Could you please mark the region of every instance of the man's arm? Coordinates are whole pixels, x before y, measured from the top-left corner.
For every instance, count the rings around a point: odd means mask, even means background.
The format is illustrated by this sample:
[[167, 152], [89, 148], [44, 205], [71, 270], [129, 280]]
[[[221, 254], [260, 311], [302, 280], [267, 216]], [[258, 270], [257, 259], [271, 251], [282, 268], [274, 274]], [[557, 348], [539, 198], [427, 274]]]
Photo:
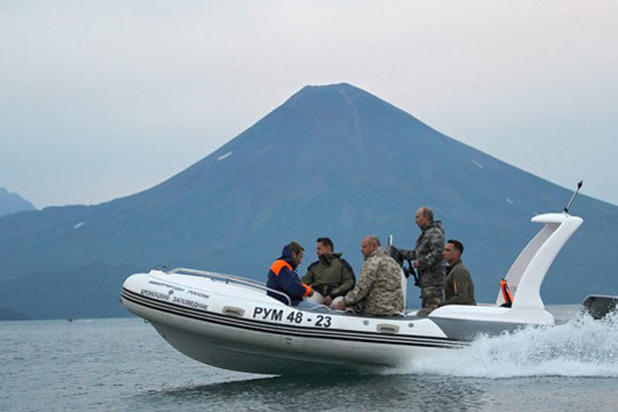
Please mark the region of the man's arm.
[[440, 306], [448, 305], [453, 304], [467, 304], [473, 301], [473, 297], [470, 297], [468, 292], [470, 289], [470, 280], [471, 280], [469, 272], [456, 268], [453, 270], [452, 277], [453, 291], [454, 295], [448, 299], [443, 302]]
[[296, 274], [288, 269], [289, 268], [283, 267], [277, 277], [277, 281], [279, 285], [288, 295], [296, 297], [301, 297], [310, 296], [312, 293], [312, 289], [308, 286], [300, 281], [300, 280]]
[[417, 257], [415, 266], [420, 269], [423, 269], [436, 266], [443, 263], [444, 255], [443, 257], [444, 249], [444, 237], [441, 231], [437, 230], [430, 230], [425, 235], [423, 239], [424, 244], [422, 248], [423, 251], [427, 251], [427, 253], [422, 256]]
[[376, 261], [366, 261], [362, 268], [359, 282], [353, 290], [347, 293], [343, 301], [346, 306], [351, 306], [359, 302], [367, 296], [373, 284], [377, 280], [378, 262]]
[[343, 267], [342, 269], [343, 271], [342, 275], [343, 281], [340, 285], [332, 290], [329, 294], [333, 298], [344, 295], [354, 287], [355, 283], [355, 279], [352, 267], [350, 266], [348, 262], [343, 259], [340, 259]]
[[307, 272], [301, 279], [302, 283], [304, 283], [308, 285], [312, 285], [314, 282], [314, 274], [313, 269], [317, 262], [314, 262], [308, 267]]
[[415, 260], [416, 258], [416, 252], [414, 249], [410, 250], [401, 249], [397, 249], [403, 258], [403, 259], [408, 260]]

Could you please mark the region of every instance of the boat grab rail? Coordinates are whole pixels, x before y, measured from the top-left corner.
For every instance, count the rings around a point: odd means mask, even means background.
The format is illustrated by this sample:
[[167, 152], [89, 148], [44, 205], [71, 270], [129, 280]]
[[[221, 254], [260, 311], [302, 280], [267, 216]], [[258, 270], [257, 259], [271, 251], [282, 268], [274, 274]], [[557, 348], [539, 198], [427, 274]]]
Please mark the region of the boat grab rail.
[[218, 273], [187, 268], [175, 268], [166, 272], [168, 274], [183, 274], [209, 278], [213, 280], [224, 281], [226, 284], [231, 283], [239, 284], [267, 292], [273, 293], [283, 297], [287, 301], [287, 305], [291, 307], [291, 300], [289, 296], [282, 292], [268, 287], [262, 282], [257, 281], [232, 275]]

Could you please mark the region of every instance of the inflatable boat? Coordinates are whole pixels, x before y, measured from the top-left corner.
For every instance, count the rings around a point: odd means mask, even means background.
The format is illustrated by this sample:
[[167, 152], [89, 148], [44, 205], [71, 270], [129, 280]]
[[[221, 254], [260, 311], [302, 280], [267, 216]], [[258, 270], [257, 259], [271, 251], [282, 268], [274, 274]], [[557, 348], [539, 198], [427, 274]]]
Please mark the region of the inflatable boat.
[[439, 351], [456, 349], [467, 345], [480, 334], [492, 335], [532, 325], [553, 325], [555, 319], [545, 308], [540, 295], [541, 284], [552, 262], [567, 241], [582, 223], [582, 219], [564, 212], [538, 215], [531, 220], [544, 226], [522, 251], [509, 270], [504, 283], [510, 290], [510, 294], [499, 292], [495, 303], [483, 305], [449, 305], [438, 308], [425, 317], [419, 317], [414, 310], [389, 317], [368, 317], [321, 307], [311, 310], [302, 310], [285, 304], [267, 295], [268, 288], [263, 284], [250, 279], [211, 272], [180, 268], [168, 271], [157, 270], [131, 275], [123, 284], [121, 299], [128, 310], [150, 322], [160, 335], [179, 351], [203, 363], [230, 370], [267, 374], [311, 373], [344, 368], [356, 368], [368, 365], [398, 365], [434, 355]]

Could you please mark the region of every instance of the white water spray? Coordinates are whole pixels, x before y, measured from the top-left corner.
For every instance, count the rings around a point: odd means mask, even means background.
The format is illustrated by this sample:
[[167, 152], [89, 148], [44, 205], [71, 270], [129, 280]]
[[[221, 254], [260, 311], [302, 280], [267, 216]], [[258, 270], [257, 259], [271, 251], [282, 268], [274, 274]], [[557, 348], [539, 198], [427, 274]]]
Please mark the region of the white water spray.
[[473, 342], [471, 346], [459, 350], [449, 351], [437, 356], [424, 359], [417, 359], [409, 365], [398, 369], [396, 373], [429, 374], [486, 378], [502, 378], [542, 376], [593, 377], [618, 377], [618, 311], [602, 320], [596, 321], [586, 315], [581, 315], [567, 323], [551, 327], [531, 327], [515, 332], [493, 337], [481, 337]]

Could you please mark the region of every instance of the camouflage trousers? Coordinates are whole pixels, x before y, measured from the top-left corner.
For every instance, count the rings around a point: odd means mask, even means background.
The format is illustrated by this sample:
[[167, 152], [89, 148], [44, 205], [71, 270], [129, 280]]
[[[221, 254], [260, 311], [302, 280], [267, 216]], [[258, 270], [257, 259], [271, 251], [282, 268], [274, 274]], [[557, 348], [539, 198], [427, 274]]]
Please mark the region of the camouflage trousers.
[[417, 315], [422, 316], [426, 316], [432, 311], [438, 307], [440, 303], [444, 301], [444, 287], [440, 286], [427, 286], [420, 289], [421, 290], [422, 308]]

